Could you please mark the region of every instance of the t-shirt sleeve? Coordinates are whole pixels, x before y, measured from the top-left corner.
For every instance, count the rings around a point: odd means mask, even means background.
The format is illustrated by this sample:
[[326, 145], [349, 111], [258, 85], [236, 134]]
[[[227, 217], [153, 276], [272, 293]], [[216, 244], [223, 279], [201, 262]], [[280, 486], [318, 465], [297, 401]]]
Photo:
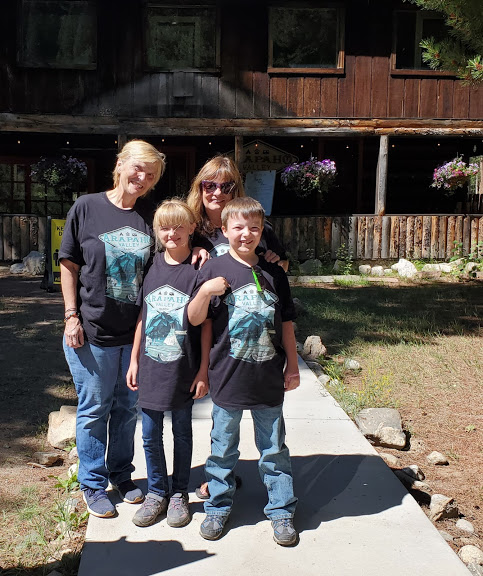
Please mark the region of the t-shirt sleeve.
[[266, 242], [267, 248], [275, 253], [279, 256], [281, 260], [287, 260], [288, 258], [285, 250], [274, 231], [272, 226], [267, 220], [264, 226], [263, 233]]
[[84, 260], [79, 240], [80, 224], [77, 206], [74, 204], [68, 213], [64, 227], [59, 254], [59, 260], [64, 259], [64, 258], [69, 260], [80, 266], [84, 265]]
[[281, 268], [277, 266], [280, 269], [276, 271], [276, 289], [280, 304], [282, 322], [295, 320], [297, 317], [289, 283], [287, 276]]

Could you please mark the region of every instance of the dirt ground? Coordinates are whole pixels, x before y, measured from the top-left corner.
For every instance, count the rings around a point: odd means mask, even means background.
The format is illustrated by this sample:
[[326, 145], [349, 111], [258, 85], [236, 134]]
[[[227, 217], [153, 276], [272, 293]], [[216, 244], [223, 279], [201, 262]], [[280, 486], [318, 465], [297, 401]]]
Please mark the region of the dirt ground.
[[[5, 515], [18, 509], [22, 486], [36, 487], [39, 501], [49, 506], [55, 492], [56, 476], [64, 475], [69, 465], [66, 453], [59, 451], [64, 461], [52, 468], [42, 469], [31, 467], [32, 455], [37, 450], [51, 450], [46, 441], [48, 414], [64, 404], [75, 404], [76, 400], [72, 382], [63, 354], [61, 344], [63, 329], [63, 302], [60, 292], [49, 293], [40, 288], [41, 278], [10, 274], [8, 267], [0, 266], [0, 493], [1, 511]], [[480, 509], [483, 496], [481, 473], [482, 446], [480, 433], [481, 421], [474, 422], [476, 429], [468, 428], [454, 438], [455, 450], [460, 455], [459, 459], [452, 460], [450, 466], [430, 468], [424, 460], [428, 450], [441, 450], [441, 437], [448, 432], [442, 423], [459, 416], [451, 413], [439, 414], [434, 409], [408, 404], [400, 408], [405, 423], [412, 423], [419, 431], [424, 430], [424, 435], [416, 438], [409, 452], [386, 451], [397, 455], [401, 467], [411, 464], [419, 464], [427, 473], [427, 480], [434, 492], [454, 496], [464, 517], [475, 525], [477, 534], [466, 539], [454, 529], [454, 521], [441, 521], [437, 527], [450, 533], [456, 538], [450, 545], [456, 550], [464, 544], [473, 543], [483, 549], [483, 515]], [[13, 538], [8, 521], [0, 524], [0, 551]], [[481, 406], [481, 398], [468, 391], [460, 400], [465, 403]], [[22, 572], [17, 569], [7, 574], [43, 574], [39, 566], [36, 571], [31, 569]], [[13, 568], [5, 563], [4, 554], [0, 552], [0, 571]]]

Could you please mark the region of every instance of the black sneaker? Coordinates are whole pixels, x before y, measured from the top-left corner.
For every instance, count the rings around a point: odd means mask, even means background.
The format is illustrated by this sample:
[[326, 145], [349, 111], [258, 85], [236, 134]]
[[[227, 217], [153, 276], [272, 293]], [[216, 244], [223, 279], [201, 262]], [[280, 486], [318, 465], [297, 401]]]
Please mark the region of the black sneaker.
[[167, 524], [172, 527], [182, 527], [190, 523], [191, 517], [189, 510], [189, 498], [187, 493], [175, 493], [170, 497], [169, 504], [167, 511]]
[[200, 533], [203, 538], [209, 540], [215, 540], [219, 539], [222, 535], [224, 527], [228, 519], [228, 516], [223, 516], [216, 514], [207, 514], [205, 518], [200, 527]]
[[109, 499], [106, 491], [101, 489], [97, 490], [88, 488], [83, 491], [83, 498], [87, 506], [88, 512], [94, 516], [101, 518], [105, 518], [114, 516], [116, 512], [116, 509]]
[[141, 503], [144, 499], [144, 495], [140, 488], [135, 485], [133, 481], [129, 479], [120, 483], [119, 485], [112, 485], [119, 493], [123, 501], [127, 503], [134, 504]]
[[276, 543], [282, 546], [290, 546], [296, 543], [297, 539], [297, 533], [293, 525], [293, 522], [291, 518], [284, 518], [280, 519], [272, 520], [272, 525], [274, 533], [273, 537]]
[[158, 517], [166, 511], [168, 504], [167, 498], [158, 497], [148, 494], [141, 506], [136, 512], [132, 520], [134, 524], [141, 527], [145, 527], [153, 525]]

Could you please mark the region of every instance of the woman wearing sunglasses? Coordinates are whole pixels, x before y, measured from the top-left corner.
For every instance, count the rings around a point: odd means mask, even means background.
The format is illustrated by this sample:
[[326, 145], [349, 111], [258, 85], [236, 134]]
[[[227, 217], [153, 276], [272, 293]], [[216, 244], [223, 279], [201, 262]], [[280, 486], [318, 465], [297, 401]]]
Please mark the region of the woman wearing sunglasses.
[[[242, 178], [237, 166], [231, 158], [221, 155], [217, 155], [205, 163], [193, 180], [187, 199], [187, 203], [197, 216], [198, 223], [194, 245], [205, 248], [212, 258], [222, 255], [229, 250], [228, 242], [221, 230], [221, 213], [226, 204], [234, 198], [245, 196]], [[262, 238], [256, 253], [262, 255], [268, 262], [277, 263], [286, 271], [288, 270], [288, 260], [284, 248], [280, 243], [269, 223], [265, 222]]]

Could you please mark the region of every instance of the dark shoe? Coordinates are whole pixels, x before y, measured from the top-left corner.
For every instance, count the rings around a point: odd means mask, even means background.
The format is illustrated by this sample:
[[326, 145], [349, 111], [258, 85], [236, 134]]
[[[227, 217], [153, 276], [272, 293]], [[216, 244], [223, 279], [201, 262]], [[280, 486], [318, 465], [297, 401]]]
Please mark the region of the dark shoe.
[[274, 533], [273, 537], [276, 543], [282, 546], [290, 546], [296, 543], [297, 539], [297, 533], [293, 525], [293, 522], [291, 518], [281, 518], [283, 519], [272, 520], [272, 525]]
[[[208, 500], [210, 496], [210, 495], [207, 482], [202, 483], [199, 487], [195, 489], [195, 493], [198, 498], [202, 500]], [[241, 487], [242, 483], [241, 477], [235, 475], [236, 488], [238, 489]]]
[[159, 497], [155, 497], [151, 494], [148, 494], [140, 507], [132, 518], [132, 522], [136, 525], [142, 527], [150, 526], [155, 523], [157, 518], [167, 510], [168, 502], [166, 498]]
[[101, 489], [95, 490], [88, 488], [83, 491], [83, 498], [87, 506], [88, 512], [94, 516], [101, 518], [111, 517], [115, 515], [116, 509], [109, 499], [106, 491]]
[[215, 540], [219, 539], [222, 535], [223, 530], [226, 523], [228, 519], [228, 516], [223, 516], [212, 514], [207, 514], [205, 518], [200, 527], [200, 533], [203, 538], [209, 540]]
[[133, 481], [129, 479], [123, 482], [118, 485], [112, 485], [119, 493], [123, 501], [127, 503], [134, 504], [141, 503], [144, 499], [144, 495], [140, 488], [135, 485]]
[[182, 527], [190, 523], [191, 517], [189, 510], [189, 498], [187, 493], [175, 493], [170, 497], [169, 504], [167, 511], [167, 524], [172, 527]]

